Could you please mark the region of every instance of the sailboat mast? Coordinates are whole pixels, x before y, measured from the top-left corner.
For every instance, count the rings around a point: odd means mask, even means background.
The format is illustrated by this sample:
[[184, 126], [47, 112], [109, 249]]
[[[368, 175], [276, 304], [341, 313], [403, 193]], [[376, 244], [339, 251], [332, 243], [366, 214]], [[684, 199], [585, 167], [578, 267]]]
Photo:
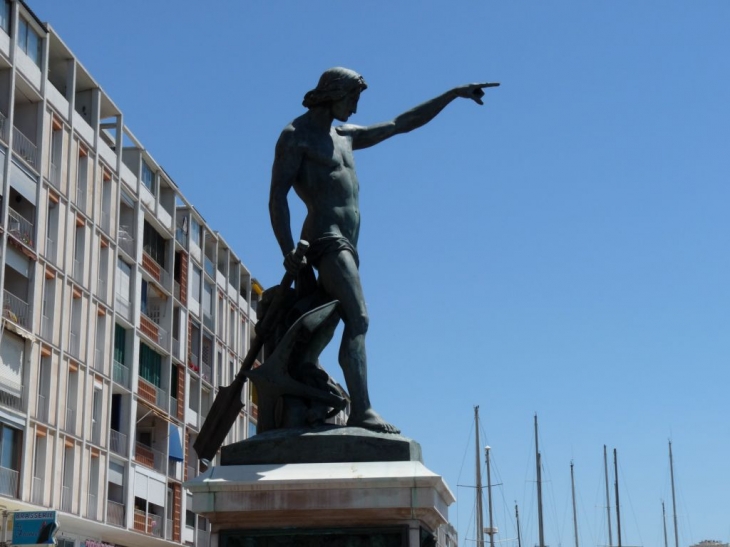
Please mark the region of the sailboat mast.
[[614, 457], [615, 489], [616, 511], [617, 525], [618, 547], [622, 547], [620, 512], [619, 493], [618, 476], [617, 451], [614, 447]]
[[570, 465], [571, 477], [572, 500], [573, 518], [574, 527], [575, 543], [575, 547], [579, 547], [578, 527], [577, 520], [576, 504], [575, 493], [574, 470], [574, 465], [572, 460]]
[[604, 463], [605, 481], [606, 503], [607, 518], [608, 536], [608, 547], [612, 547], [612, 534], [611, 523], [610, 500], [609, 477], [608, 471], [607, 454], [607, 448], [604, 443]]
[[490, 446], [485, 446], [485, 454], [487, 477], [488, 506], [489, 524], [488, 533], [489, 535], [490, 547], [494, 547], [494, 539], [495, 529], [493, 525], [492, 495], [491, 475], [490, 464]]
[[676, 507], [675, 488], [673, 467], [672, 444], [670, 439], [669, 444], [669, 452], [670, 468], [671, 488], [672, 494], [673, 516], [674, 529], [675, 541], [675, 547], [679, 547], [678, 544], [678, 533], [677, 514]]
[[521, 542], [521, 534], [519, 516], [519, 512], [517, 503], [515, 503], [515, 513], [516, 519], [517, 533], [518, 547], [522, 547]]
[[666, 514], [664, 501], [662, 499], [662, 515], [663, 521], [664, 543], [664, 547], [668, 547], [668, 539], [666, 521]]
[[474, 406], [475, 418], [476, 440], [476, 512], [476, 528], [477, 526], [476, 543], [477, 547], [484, 547], [483, 504], [481, 469], [480, 438], [479, 411], [479, 406]]
[[544, 537], [543, 520], [542, 494], [541, 471], [541, 456], [539, 451], [538, 438], [538, 421], [536, 413], [534, 419], [535, 439], [536, 461], [537, 496], [538, 510], [539, 543], [538, 547], [545, 547]]

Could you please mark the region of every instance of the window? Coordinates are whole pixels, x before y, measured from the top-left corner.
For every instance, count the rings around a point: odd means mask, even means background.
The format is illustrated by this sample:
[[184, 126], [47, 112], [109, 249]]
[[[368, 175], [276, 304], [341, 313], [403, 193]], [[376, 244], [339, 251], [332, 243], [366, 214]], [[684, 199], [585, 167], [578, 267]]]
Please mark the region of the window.
[[140, 355], [139, 376], [160, 389], [161, 386], [161, 365], [162, 357], [153, 350], [144, 344], [140, 342]]
[[146, 253], [157, 262], [160, 266], [165, 267], [165, 254], [166, 240], [146, 221], [144, 222], [143, 237], [143, 248]]
[[17, 497], [18, 490], [21, 438], [22, 434], [20, 431], [0, 422], [0, 464], [3, 480], [0, 481], [0, 494]]
[[114, 354], [114, 360], [121, 364], [125, 364], [125, 353], [126, 337], [126, 333], [125, 329], [118, 324], [115, 324]]
[[155, 194], [155, 177], [154, 173], [150, 167], [147, 163], [143, 161], [142, 164], [142, 183], [151, 193]]
[[200, 225], [194, 218], [190, 217], [190, 236], [192, 241], [199, 247], [201, 246], [201, 229]]
[[9, 36], [10, 32], [10, 15], [11, 11], [10, 6], [10, 0], [0, 0], [0, 26]]
[[191, 297], [193, 301], [199, 304], [200, 302], [201, 280], [201, 275], [202, 273], [201, 268], [194, 264], [192, 269], [191, 286]]
[[20, 20], [18, 34], [18, 45], [23, 52], [27, 54], [36, 65], [40, 67], [41, 53], [41, 47], [42, 41], [40, 37], [25, 18], [21, 17]]
[[186, 527], [191, 528], [195, 528], [195, 514], [192, 510], [192, 502], [193, 498], [192, 494], [186, 494], [186, 517], [185, 519]]

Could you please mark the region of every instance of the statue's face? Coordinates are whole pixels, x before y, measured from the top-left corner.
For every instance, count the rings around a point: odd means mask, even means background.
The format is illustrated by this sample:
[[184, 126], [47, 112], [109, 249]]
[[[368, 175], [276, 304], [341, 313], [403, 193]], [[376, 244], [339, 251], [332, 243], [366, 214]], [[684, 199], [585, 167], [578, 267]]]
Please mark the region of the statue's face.
[[361, 91], [359, 89], [355, 89], [339, 100], [333, 103], [331, 108], [334, 118], [342, 122], [346, 122], [352, 114], [356, 113]]

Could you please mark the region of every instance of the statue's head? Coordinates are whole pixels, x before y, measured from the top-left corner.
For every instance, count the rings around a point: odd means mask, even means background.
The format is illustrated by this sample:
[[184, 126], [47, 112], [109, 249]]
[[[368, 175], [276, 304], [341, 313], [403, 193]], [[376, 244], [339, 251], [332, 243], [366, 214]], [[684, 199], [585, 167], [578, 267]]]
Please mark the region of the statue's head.
[[337, 102], [353, 92], [360, 92], [367, 89], [367, 85], [361, 75], [352, 70], [340, 67], [334, 67], [325, 71], [320, 78], [316, 88], [306, 93], [302, 105], [307, 108], [311, 108]]

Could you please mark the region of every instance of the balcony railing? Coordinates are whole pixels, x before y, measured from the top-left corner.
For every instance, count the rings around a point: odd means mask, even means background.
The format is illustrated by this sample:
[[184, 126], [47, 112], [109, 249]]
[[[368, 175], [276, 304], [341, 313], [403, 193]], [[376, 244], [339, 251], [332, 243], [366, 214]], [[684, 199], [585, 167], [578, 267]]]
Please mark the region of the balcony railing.
[[91, 439], [92, 443], [98, 446], [101, 446], [101, 422], [97, 419], [92, 419], [92, 430]]
[[130, 388], [130, 373], [129, 368], [124, 365], [115, 359], [113, 365], [113, 381], [123, 386], [128, 389]]
[[105, 371], [104, 360], [105, 354], [102, 349], [97, 348], [95, 349], [94, 368], [98, 371], [104, 373]]
[[61, 166], [55, 163], [51, 162], [50, 165], [50, 174], [49, 179], [51, 183], [55, 187], [60, 190], [61, 186]]
[[76, 410], [72, 408], [66, 408], [66, 416], [65, 431], [72, 434], [76, 435]]
[[72, 490], [70, 486], [62, 486], [61, 505], [60, 509], [65, 512], [72, 513], [72, 505], [73, 497]]
[[80, 210], [85, 211], [86, 207], [86, 186], [83, 184], [78, 184], [76, 191], [76, 205]]
[[141, 398], [155, 405], [164, 410], [167, 410], [168, 398], [167, 393], [163, 388], [155, 386], [155, 385], [141, 377], [139, 379], [138, 393]]
[[201, 368], [201, 378], [209, 383], [213, 382], [212, 381], [212, 371], [211, 366], [203, 362]]
[[6, 142], [8, 141], [8, 123], [6, 115], [0, 112], [0, 138]]
[[73, 356], [77, 358], [81, 358], [80, 351], [80, 334], [74, 331], [70, 331], [69, 336], [69, 353]]
[[150, 468], [154, 469], [164, 474], [165, 472], [165, 457], [163, 453], [139, 442], [137, 442], [135, 446], [135, 452], [134, 457], [135, 461]]
[[171, 277], [168, 271], [161, 265], [146, 251], [143, 252], [142, 266], [150, 275], [168, 291], [169, 289]]
[[31, 502], [36, 505], [44, 505], [44, 482], [42, 478], [33, 476], [32, 481], [32, 487]]
[[16, 323], [29, 331], [31, 327], [31, 321], [32, 311], [28, 303], [6, 290], [4, 290], [3, 309], [3, 317]]
[[29, 164], [35, 169], [37, 168], [37, 146], [16, 127], [13, 127], [13, 150]]
[[136, 258], [135, 247], [135, 243], [134, 239], [128, 230], [130, 229], [125, 226], [120, 226], [118, 233], [117, 239], [119, 248], [132, 258]]
[[196, 472], [195, 467], [191, 466], [187, 466], [187, 479], [185, 480], [190, 480], [197, 476]]
[[126, 527], [125, 518], [125, 505], [109, 500], [107, 500], [107, 523], [115, 526], [122, 527]]
[[53, 323], [51, 318], [43, 314], [41, 321], [41, 336], [47, 340], [52, 342], [52, 327]]
[[172, 342], [172, 344], [173, 356], [180, 360], [182, 360], [182, 356], [180, 350], [180, 342], [173, 337]]
[[0, 494], [18, 498], [18, 493], [19, 471], [0, 466]]
[[134, 529], [138, 531], [159, 537], [163, 537], [163, 519], [161, 516], [150, 513], [146, 513], [135, 509], [134, 516]]
[[178, 480], [182, 480], [181, 471], [182, 473], [182, 465], [179, 461], [172, 459], [168, 459], [168, 469], [167, 473], [168, 477]]
[[208, 328], [211, 332], [214, 332], [214, 321], [213, 317], [205, 312], [203, 312], [203, 322], [204, 326]]
[[10, 207], [8, 207], [8, 229], [10, 234], [28, 246], [34, 249], [33, 235], [34, 237], [34, 224], [19, 213]]
[[55, 240], [47, 236], [46, 241], [45, 256], [51, 263], [55, 264], [57, 259], [57, 255], [56, 244]]
[[128, 321], [131, 321], [131, 305], [128, 299], [121, 295], [117, 293], [115, 296], [116, 312]]
[[127, 436], [123, 433], [110, 428], [110, 444], [109, 449], [113, 452], [121, 456], [126, 457], [127, 455]]
[[0, 406], [10, 408], [14, 410], [23, 411], [24, 409], [23, 390], [23, 386], [11, 380], [4, 378], [0, 379]]
[[180, 300], [181, 290], [181, 286], [179, 282], [175, 280], [173, 283], [174, 283], [173, 288], [173, 295], [175, 299]]
[[196, 543], [196, 547], [210, 547], [210, 532], [198, 529], [197, 531], [198, 535], [198, 538]]
[[73, 279], [79, 284], [83, 285], [84, 277], [83, 279], [84, 272], [83, 263], [77, 259], [73, 259]]
[[103, 231], [108, 234], [111, 234], [111, 224], [110, 219], [111, 217], [109, 212], [102, 209], [101, 214], [101, 220], [100, 224]]
[[188, 235], [184, 229], [182, 223], [178, 222], [176, 225], [176, 229], [175, 236], [177, 241], [185, 248], [187, 248]]
[[167, 519], [166, 522], [165, 535], [165, 539], [168, 540], [172, 540], [173, 538], [173, 522], [171, 519]]
[[170, 398], [170, 402], [169, 411], [172, 416], [177, 416], [178, 410], [178, 400], [175, 398], [171, 396]]
[[108, 298], [107, 283], [106, 276], [102, 277], [99, 277], [97, 287], [97, 296], [101, 301], [106, 303]]
[[168, 348], [169, 339], [168, 332], [164, 329], [155, 321], [142, 311], [140, 317], [140, 328], [142, 332], [155, 342], [164, 348]]
[[88, 495], [86, 515], [88, 519], [94, 520], [98, 520], [97, 517], [98, 511], [97, 500], [97, 496], [93, 494], [89, 493]]
[[36, 419], [41, 422], [48, 423], [49, 409], [49, 402], [46, 396], [39, 394], [38, 393], [37, 398]]
[[215, 272], [215, 267], [212, 261], [206, 255], [204, 258], [204, 269], [207, 274], [213, 279], [217, 278], [216, 277]]

